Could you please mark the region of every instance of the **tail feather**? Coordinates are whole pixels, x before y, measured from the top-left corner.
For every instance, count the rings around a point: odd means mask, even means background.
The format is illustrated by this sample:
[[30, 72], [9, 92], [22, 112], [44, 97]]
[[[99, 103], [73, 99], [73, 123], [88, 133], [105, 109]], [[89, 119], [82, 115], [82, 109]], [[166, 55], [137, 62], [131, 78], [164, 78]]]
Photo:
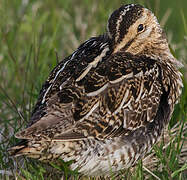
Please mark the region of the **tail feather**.
[[25, 140], [26, 139], [22, 140], [17, 144], [9, 149], [8, 150], [9, 154], [12, 156], [16, 157], [26, 155], [28, 157], [40, 160], [41, 161], [48, 162], [50, 160], [57, 159], [62, 154], [54, 154], [50, 152], [47, 151], [49, 142], [45, 141], [46, 142], [39, 141], [35, 141]]
[[28, 143], [28, 141], [26, 140], [22, 140], [14, 146], [8, 149], [8, 151], [11, 156], [17, 156], [21, 155], [20, 152], [24, 150], [23, 149], [27, 147]]
[[21, 140], [19, 143], [9, 149], [8, 150], [9, 154], [12, 156], [16, 157], [24, 155], [26, 155], [33, 158], [39, 158], [41, 153], [41, 152], [37, 150], [37, 149], [33, 147], [29, 147], [28, 145], [28, 141], [26, 140]]

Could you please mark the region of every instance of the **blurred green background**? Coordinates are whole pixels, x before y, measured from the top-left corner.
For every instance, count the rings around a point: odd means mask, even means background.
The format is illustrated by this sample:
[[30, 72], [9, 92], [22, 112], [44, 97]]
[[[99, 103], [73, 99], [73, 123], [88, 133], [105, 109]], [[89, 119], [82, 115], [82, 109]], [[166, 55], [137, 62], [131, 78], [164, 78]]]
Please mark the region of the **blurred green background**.
[[[187, 0], [116, 0], [112, 1], [106, 0], [32, 0], [0, 0], [0, 140], [1, 144], [0, 149], [0, 170], [15, 171], [19, 171], [20, 167], [20, 161], [15, 162], [7, 153], [7, 148], [17, 142], [13, 135], [20, 129], [24, 127], [29, 119], [33, 106], [36, 102], [39, 91], [43, 83], [53, 68], [61, 60], [70, 54], [83, 42], [92, 36], [96, 36], [105, 32], [108, 18], [112, 12], [123, 4], [132, 3], [139, 3], [150, 9], [154, 12], [162, 26], [165, 30], [172, 50], [176, 58], [183, 62], [184, 66], [181, 71], [184, 73], [184, 86], [181, 102], [177, 107], [171, 123], [173, 125], [180, 120], [186, 122], [187, 102], [186, 75], [187, 49]], [[32, 162], [26, 159], [26, 164]], [[176, 171], [180, 168], [176, 165]], [[36, 174], [36, 179], [39, 177]]]

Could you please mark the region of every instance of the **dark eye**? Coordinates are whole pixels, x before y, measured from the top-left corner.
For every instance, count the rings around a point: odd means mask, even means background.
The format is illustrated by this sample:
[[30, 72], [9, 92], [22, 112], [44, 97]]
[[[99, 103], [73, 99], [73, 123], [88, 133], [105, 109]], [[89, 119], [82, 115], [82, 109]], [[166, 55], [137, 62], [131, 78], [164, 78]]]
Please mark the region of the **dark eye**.
[[139, 24], [137, 31], [140, 32], [144, 29], [144, 28], [143, 24]]

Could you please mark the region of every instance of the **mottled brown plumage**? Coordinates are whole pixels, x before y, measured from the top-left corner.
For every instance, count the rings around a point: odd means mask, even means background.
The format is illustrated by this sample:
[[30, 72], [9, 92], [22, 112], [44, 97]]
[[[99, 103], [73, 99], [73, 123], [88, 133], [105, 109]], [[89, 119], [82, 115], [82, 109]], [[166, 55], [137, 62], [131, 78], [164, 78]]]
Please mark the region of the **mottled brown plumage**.
[[57, 158], [61, 158], [65, 161], [73, 160], [71, 168], [76, 169], [83, 174], [93, 176], [108, 174], [112, 171], [116, 172], [121, 169], [127, 168], [133, 165], [147, 153], [158, 140], [171, 117], [174, 107], [178, 100], [181, 93], [182, 83], [181, 74], [178, 70], [180, 63], [174, 58], [170, 52], [166, 38], [164, 33], [157, 21], [156, 17], [147, 9], [139, 5], [130, 4], [122, 6], [112, 13], [108, 21], [108, 30], [106, 34], [96, 37], [90, 39], [84, 43], [71, 55], [63, 60], [56, 66], [43, 86], [39, 96], [38, 101], [33, 111], [30, 122], [27, 128], [16, 134], [16, 138], [24, 139], [21, 144], [10, 149], [11, 153], [17, 156], [24, 155], [46, 161], [51, 161]]

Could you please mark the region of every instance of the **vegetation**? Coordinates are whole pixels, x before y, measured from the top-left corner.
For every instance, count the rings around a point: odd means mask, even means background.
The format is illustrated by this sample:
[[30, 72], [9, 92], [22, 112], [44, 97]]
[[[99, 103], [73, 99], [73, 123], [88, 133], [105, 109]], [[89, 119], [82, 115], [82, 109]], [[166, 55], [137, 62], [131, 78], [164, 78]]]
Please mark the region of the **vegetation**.
[[73, 172], [68, 169], [68, 164], [60, 162], [49, 165], [25, 157], [13, 158], [7, 153], [7, 149], [19, 141], [14, 136], [15, 133], [26, 126], [40, 89], [50, 72], [58, 62], [71, 53], [83, 42], [92, 36], [96, 36], [105, 32], [107, 20], [110, 13], [124, 3], [139, 3], [147, 7], [153, 11], [166, 31], [169, 43], [173, 53], [185, 65], [181, 70], [184, 76], [184, 88], [180, 103], [176, 106], [174, 114], [164, 138], [153, 149], [147, 158], [141, 162], [134, 168], [121, 173], [117, 178], [124, 179], [161, 179], [165, 180], [170, 179], [187, 179], [187, 141], [184, 140], [187, 134], [187, 64], [187, 12], [185, 9], [187, 6], [187, 0], [174, 1], [168, 0], [163, 1], [157, 0], [152, 0], [148, 1], [144, 0], [118, 0], [112, 1], [102, 0], [98, 1], [84, 0], [48, 0], [44, 1], [40, 0], [0, 0], [0, 102], [0, 179], [30, 179], [34, 180], [43, 179], [59, 179], [64, 173], [64, 178], [68, 179], [71, 174], [76, 179], [80, 178], [77, 172]]

